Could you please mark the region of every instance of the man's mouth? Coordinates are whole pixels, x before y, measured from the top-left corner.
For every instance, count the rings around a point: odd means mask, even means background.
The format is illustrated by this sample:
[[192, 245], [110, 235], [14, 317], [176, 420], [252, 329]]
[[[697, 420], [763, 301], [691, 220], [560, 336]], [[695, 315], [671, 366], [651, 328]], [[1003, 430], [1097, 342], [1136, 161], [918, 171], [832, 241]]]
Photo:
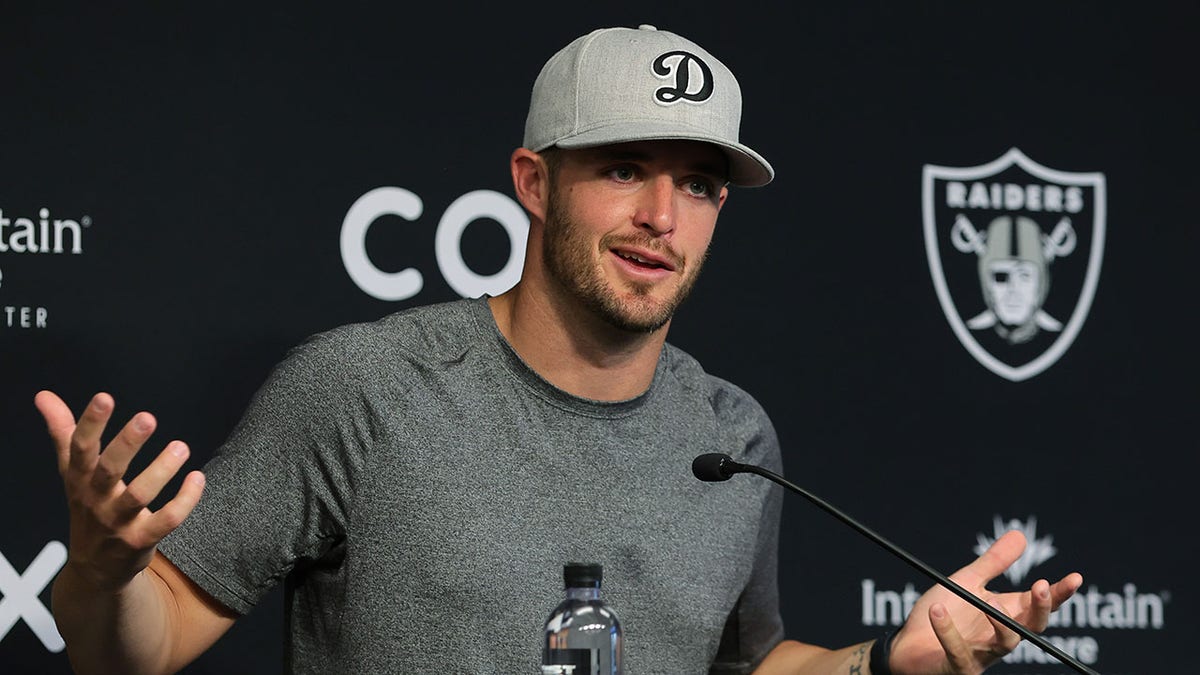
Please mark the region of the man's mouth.
[[636, 265], [649, 269], [661, 269], [672, 271], [676, 268], [668, 260], [643, 253], [614, 249], [614, 253], [619, 257]]

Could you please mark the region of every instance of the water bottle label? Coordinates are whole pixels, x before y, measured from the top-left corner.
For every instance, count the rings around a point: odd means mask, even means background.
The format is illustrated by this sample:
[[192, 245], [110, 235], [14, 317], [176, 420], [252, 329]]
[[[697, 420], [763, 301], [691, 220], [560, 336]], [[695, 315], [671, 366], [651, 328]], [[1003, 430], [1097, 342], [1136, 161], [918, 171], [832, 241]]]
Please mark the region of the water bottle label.
[[594, 675], [598, 673], [598, 668], [595, 662], [596, 655], [592, 649], [545, 649], [543, 661], [547, 663], [541, 666], [541, 675]]

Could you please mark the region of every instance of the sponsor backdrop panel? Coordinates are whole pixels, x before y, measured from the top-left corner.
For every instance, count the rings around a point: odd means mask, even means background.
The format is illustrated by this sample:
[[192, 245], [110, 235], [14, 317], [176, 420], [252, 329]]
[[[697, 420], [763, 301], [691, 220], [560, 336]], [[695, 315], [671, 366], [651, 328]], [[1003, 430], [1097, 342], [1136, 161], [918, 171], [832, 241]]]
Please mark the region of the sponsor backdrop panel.
[[[250, 396], [288, 348], [316, 331], [421, 304], [503, 289], [514, 277], [526, 220], [511, 198], [505, 161], [520, 139], [529, 86], [548, 53], [594, 26], [651, 24], [689, 36], [723, 59], [740, 78], [746, 102], [742, 138], [773, 161], [779, 178], [768, 188], [732, 191], [707, 270], [673, 326], [672, 340], [757, 396], [776, 421], [790, 478], [841, 507], [938, 569], [950, 572], [1008, 527], [1023, 529], [1032, 545], [997, 591], [1081, 569], [1086, 586], [1046, 631], [1066, 650], [1104, 674], [1185, 670], [1184, 644], [1195, 632], [1189, 536], [1175, 531], [1195, 514], [1185, 467], [1197, 401], [1193, 266], [1198, 112], [1186, 39], [1197, 26], [1197, 10], [1110, 10], [1079, 2], [982, 10], [935, 4], [906, 7], [864, 4], [734, 12], [714, 2], [648, 9], [535, 7], [529, 14], [433, 7], [419, 20], [400, 7], [208, 14], [178, 8], [7, 10], [0, 28], [0, 383], [0, 511], [0, 672], [70, 672], [49, 612], [49, 583], [65, 559], [66, 511], [49, 444], [31, 402], [37, 389], [54, 388], [78, 410], [95, 390], [113, 392], [120, 417], [148, 408], [160, 418], [156, 443], [185, 438], [198, 468], [231, 429]], [[780, 554], [785, 621], [792, 637], [830, 644], [854, 642], [896, 625], [928, 580], [805, 502], [788, 498]], [[281, 663], [281, 596], [277, 591], [186, 672], [273, 672]], [[1041, 675], [1067, 670], [1024, 647], [994, 672]]]

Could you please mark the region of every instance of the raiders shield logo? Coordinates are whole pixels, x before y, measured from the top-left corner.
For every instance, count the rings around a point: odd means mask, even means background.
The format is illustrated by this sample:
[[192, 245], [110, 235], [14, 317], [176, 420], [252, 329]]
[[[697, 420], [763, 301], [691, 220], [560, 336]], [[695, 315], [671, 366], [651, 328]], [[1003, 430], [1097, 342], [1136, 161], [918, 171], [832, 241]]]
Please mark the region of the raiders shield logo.
[[1085, 321], [1096, 290], [1103, 254], [1106, 216], [1105, 179], [1103, 173], [1073, 173], [1043, 167], [1014, 148], [996, 160], [980, 166], [966, 168], [925, 165], [923, 173], [923, 211], [925, 242], [931, 275], [941, 306], [956, 336], [971, 355], [991, 371], [1012, 381], [1021, 381], [1037, 375], [1056, 362], [1071, 345]]

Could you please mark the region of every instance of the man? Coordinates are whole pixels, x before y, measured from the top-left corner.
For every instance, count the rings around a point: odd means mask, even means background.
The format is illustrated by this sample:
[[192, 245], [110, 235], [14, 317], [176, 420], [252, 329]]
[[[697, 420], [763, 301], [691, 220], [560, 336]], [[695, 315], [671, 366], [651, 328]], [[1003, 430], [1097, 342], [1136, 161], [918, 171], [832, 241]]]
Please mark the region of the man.
[[[537, 665], [541, 623], [559, 598], [561, 563], [581, 559], [605, 564], [605, 594], [625, 625], [627, 673], [690, 673], [977, 672], [1014, 647], [1018, 638], [944, 590], [929, 591], [894, 638], [830, 650], [783, 639], [775, 580], [780, 492], [764, 480], [708, 486], [690, 476], [690, 459], [709, 450], [780, 470], [779, 448], [769, 420], [755, 400], [733, 385], [708, 375], [689, 356], [664, 341], [673, 314], [697, 278], [730, 184], [763, 185], [773, 178], [769, 163], [738, 141], [740, 92], [731, 72], [702, 48], [674, 34], [647, 27], [598, 30], [574, 41], [547, 62], [533, 88], [524, 144], [509, 161], [516, 195], [531, 217], [522, 281], [502, 295], [419, 308], [314, 336], [279, 365], [205, 473], [188, 473], [178, 494], [154, 514], [145, 508], [188, 458], [187, 445], [173, 441], [141, 474], [125, 484], [121, 476], [156, 424], [149, 413], [137, 413], [102, 453], [98, 439], [115, 406], [106, 393], [95, 396], [77, 422], [65, 404], [48, 391], [36, 397], [55, 443], [71, 510], [71, 557], [55, 584], [53, 605], [73, 663], [80, 672], [171, 672], [203, 652], [275, 583], [285, 583], [288, 627], [287, 667], [300, 672], [532, 672]], [[1076, 573], [1052, 586], [1042, 579], [1026, 593], [988, 594], [982, 587], [1019, 557], [1024, 541], [1010, 533], [955, 577], [1037, 631], [1083, 581]]]

